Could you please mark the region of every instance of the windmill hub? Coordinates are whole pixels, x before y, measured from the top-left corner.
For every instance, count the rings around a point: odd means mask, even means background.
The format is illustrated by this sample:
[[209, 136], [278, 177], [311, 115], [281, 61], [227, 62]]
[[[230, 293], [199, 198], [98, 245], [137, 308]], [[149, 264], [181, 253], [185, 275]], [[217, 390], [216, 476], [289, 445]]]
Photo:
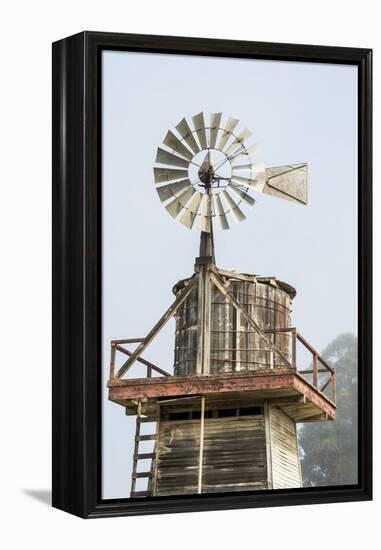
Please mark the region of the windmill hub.
[[198, 175], [200, 180], [205, 186], [206, 187], [210, 187], [212, 183], [214, 176], [214, 170], [212, 165], [207, 165], [207, 166], [203, 168], [201, 167], [198, 172]]
[[198, 179], [200, 183], [197, 185], [205, 188], [207, 190], [220, 187], [222, 183], [226, 183], [231, 178], [231, 172], [230, 163], [226, 162], [228, 157], [219, 151], [213, 150], [208, 150], [205, 155], [205, 151], [201, 152], [195, 156], [189, 169], [191, 181], [193, 181]]

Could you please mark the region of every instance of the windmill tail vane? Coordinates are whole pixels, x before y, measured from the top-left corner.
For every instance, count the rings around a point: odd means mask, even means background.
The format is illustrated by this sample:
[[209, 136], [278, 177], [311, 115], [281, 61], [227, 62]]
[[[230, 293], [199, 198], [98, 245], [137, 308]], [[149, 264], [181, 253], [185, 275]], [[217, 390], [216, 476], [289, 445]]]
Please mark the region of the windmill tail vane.
[[154, 170], [154, 180], [159, 198], [170, 215], [179, 221], [189, 229], [196, 228], [202, 232], [211, 233], [214, 220], [219, 229], [226, 230], [230, 228], [232, 222], [240, 222], [246, 219], [245, 210], [257, 202], [250, 192], [258, 192], [306, 205], [308, 201], [307, 181], [308, 175], [308, 167], [306, 163], [292, 164], [266, 168], [263, 162], [256, 159], [262, 148], [259, 143], [249, 143], [253, 133], [247, 128], [237, 131], [239, 120], [230, 116], [222, 123], [222, 113], [211, 113], [207, 124], [204, 113], [200, 112], [189, 122], [184, 118], [176, 125], [174, 131], [168, 130], [163, 142], [163, 146], [157, 149]]

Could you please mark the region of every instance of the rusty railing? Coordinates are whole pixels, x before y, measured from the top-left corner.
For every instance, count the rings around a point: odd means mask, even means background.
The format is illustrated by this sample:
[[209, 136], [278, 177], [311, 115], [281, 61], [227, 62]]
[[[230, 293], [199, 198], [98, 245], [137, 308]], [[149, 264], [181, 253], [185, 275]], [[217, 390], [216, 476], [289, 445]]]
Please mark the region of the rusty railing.
[[[289, 328], [269, 329], [263, 330], [263, 333], [269, 334], [284, 333], [291, 333], [291, 364], [292, 368], [316, 389], [323, 394], [329, 387], [331, 390], [331, 402], [336, 403], [336, 372], [312, 346], [297, 330], [294, 326]], [[136, 353], [130, 351], [123, 346], [126, 344], [141, 343], [145, 341], [144, 337], [135, 339], [115, 340], [111, 341], [111, 353], [109, 382], [111, 385], [119, 382], [124, 374], [132, 366], [124, 364], [116, 373], [116, 353], [119, 352], [131, 358]], [[297, 342], [299, 342], [312, 354], [312, 369], [297, 370]], [[165, 377], [173, 375], [147, 360], [137, 355], [136, 361], [146, 366], [146, 377], [151, 379], [153, 371]], [[311, 382], [307, 377], [312, 375]], [[324, 378], [328, 373], [328, 379]]]
[[[109, 380], [111, 384], [117, 382], [121, 379], [119, 372], [116, 372], [116, 356], [117, 350], [130, 358], [134, 353], [130, 351], [121, 345], [124, 344], [142, 343], [146, 340], [143, 338], [134, 338], [136, 339], [115, 340], [111, 341], [111, 354], [110, 367]], [[146, 377], [151, 379], [152, 375], [153, 370], [154, 371], [163, 376], [172, 376], [171, 374], [160, 368], [156, 365], [145, 359], [139, 356], [136, 359], [136, 361], [146, 366]], [[128, 368], [124, 371], [127, 372]]]
[[[263, 332], [271, 334], [290, 332], [292, 336], [291, 353], [291, 363], [293, 368], [317, 389], [321, 393], [325, 392], [330, 386], [331, 390], [331, 401], [336, 404], [336, 372], [313, 347], [297, 330], [295, 327], [287, 327], [289, 328], [272, 329], [264, 330]], [[312, 354], [312, 369], [297, 370], [297, 343], [298, 341]], [[325, 376], [328, 374], [328, 378], [321, 382], [321, 375]], [[306, 376], [312, 375], [312, 383], [306, 377]]]

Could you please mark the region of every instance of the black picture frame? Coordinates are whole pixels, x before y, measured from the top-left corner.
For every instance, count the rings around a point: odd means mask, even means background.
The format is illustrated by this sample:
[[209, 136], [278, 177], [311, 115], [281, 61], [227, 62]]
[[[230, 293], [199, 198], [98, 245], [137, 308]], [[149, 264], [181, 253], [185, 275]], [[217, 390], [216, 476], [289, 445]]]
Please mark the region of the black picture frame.
[[[229, 509], [367, 500], [372, 498], [372, 211], [372, 49], [285, 44], [196, 38], [92, 32], [83, 32], [53, 43], [53, 370], [53, 506], [84, 518]], [[102, 500], [101, 495], [101, 290], [101, 129], [100, 104], [101, 52], [106, 49], [191, 55], [350, 64], [358, 67], [358, 254], [359, 428], [358, 484], [354, 486], [321, 487], [247, 493], [228, 493], [134, 499]]]

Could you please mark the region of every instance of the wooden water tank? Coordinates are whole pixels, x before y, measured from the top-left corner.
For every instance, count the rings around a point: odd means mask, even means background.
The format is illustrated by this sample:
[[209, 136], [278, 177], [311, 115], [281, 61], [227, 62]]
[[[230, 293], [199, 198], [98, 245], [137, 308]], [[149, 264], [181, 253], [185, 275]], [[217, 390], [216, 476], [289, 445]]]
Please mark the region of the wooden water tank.
[[[265, 368], [281, 368], [285, 365], [278, 356], [270, 351], [263, 338], [259, 336], [216, 287], [212, 287], [211, 310], [211, 330], [210, 373], [251, 371]], [[230, 282], [230, 289], [243, 308], [250, 314], [256, 318], [260, 327], [267, 330], [291, 327], [291, 305], [296, 293], [295, 289], [289, 285], [274, 278], [260, 277], [232, 272], [220, 271]], [[196, 288], [190, 295], [176, 315], [176, 327], [174, 373], [179, 376], [196, 375], [197, 339], [198, 293]], [[291, 362], [291, 333], [282, 333], [272, 334], [270, 332], [266, 335]], [[187, 280], [177, 282], [173, 290], [176, 295], [183, 287]]]

